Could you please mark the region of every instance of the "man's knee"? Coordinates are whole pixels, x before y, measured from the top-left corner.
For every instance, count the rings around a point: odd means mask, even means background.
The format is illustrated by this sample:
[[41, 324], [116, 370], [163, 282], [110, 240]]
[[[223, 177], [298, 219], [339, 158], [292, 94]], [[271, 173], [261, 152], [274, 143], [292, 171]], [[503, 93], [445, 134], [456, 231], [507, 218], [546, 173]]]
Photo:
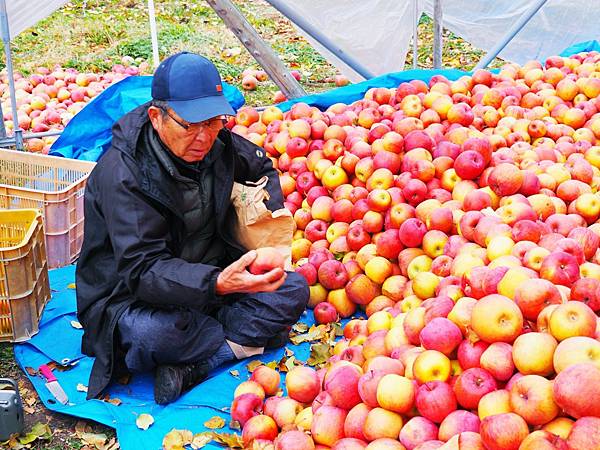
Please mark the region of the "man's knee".
[[130, 369], [147, 370], [159, 364], [168, 364], [196, 362], [209, 357], [225, 341], [221, 325], [215, 319], [187, 310], [168, 311], [158, 310], [142, 310], [127, 311], [119, 321], [118, 327], [120, 343], [126, 353], [126, 363]]
[[286, 296], [289, 301], [294, 303], [294, 309], [298, 316], [305, 310], [308, 303], [310, 292], [306, 279], [301, 275], [295, 272], [288, 272], [286, 280], [282, 287], [285, 291]]

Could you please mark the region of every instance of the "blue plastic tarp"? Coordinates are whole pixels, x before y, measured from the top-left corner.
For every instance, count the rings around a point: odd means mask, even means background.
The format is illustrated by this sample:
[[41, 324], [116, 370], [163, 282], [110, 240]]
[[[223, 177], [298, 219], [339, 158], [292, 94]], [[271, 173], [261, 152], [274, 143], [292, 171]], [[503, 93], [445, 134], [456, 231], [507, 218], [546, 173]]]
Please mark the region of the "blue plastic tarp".
[[592, 41], [587, 41], [575, 44], [569, 47], [562, 52], [561, 52], [560, 56], [567, 57], [577, 53], [595, 51], [600, 51], [600, 43], [596, 40], [590, 40]]
[[[37, 369], [41, 365], [53, 361], [62, 364], [75, 364], [71, 371], [55, 371], [58, 380], [68, 396], [70, 404], [64, 405], [55, 402], [41, 378], [25, 372], [47, 408], [54, 411], [96, 421], [116, 429], [117, 438], [123, 450], [160, 450], [164, 436], [172, 429], [187, 429], [195, 433], [207, 431], [202, 424], [214, 416], [223, 417], [229, 424], [230, 416], [222, 409], [230, 406], [235, 388], [250, 376], [245, 365], [256, 357], [223, 367], [212, 377], [182, 396], [178, 401], [167, 406], [157, 405], [153, 399], [153, 380], [151, 374], [135, 375], [127, 385], [113, 383], [108, 391], [110, 399], [119, 399], [122, 403], [118, 406], [102, 400], [85, 400], [86, 393], [78, 390], [77, 385], [87, 385], [93, 359], [82, 354], [80, 349], [82, 330], [74, 327], [71, 322], [76, 320], [76, 291], [68, 286], [75, 280], [75, 265], [49, 271], [52, 298], [45, 308], [40, 324], [40, 332], [26, 343], [15, 346], [15, 357], [22, 369], [29, 367]], [[146, 431], [139, 429], [135, 423], [137, 416], [145, 412], [153, 416], [155, 423]], [[309, 344], [305, 343], [297, 346], [288, 345], [298, 359], [306, 361], [309, 355]], [[265, 362], [279, 361], [283, 355], [284, 349], [266, 352], [260, 359]], [[300, 320], [309, 325], [314, 323], [312, 312], [306, 312]], [[229, 370], [237, 370], [240, 377], [234, 377]], [[212, 443], [205, 448], [224, 448]], [[226, 426], [220, 432], [235, 432]]]
[[[73, 118], [65, 128], [63, 132], [51, 147], [50, 155], [84, 160], [97, 161], [102, 154], [110, 145], [112, 138], [112, 125], [126, 113], [151, 100], [151, 90], [152, 76], [130, 76], [110, 86], [98, 95], [77, 114]], [[235, 110], [243, 106], [245, 99], [238, 89], [226, 83], [223, 83], [223, 91], [225, 96]]]

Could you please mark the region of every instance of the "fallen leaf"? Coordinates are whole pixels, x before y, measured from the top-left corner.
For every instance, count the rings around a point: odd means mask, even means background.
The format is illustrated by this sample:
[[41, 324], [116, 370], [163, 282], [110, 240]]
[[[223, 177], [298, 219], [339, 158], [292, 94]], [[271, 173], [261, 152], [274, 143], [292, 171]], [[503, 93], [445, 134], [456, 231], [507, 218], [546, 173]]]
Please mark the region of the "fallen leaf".
[[116, 406], [120, 406], [122, 403], [122, 401], [118, 398], [111, 398], [106, 401]]
[[236, 431], [241, 431], [241, 425], [239, 421], [235, 420], [231, 420], [229, 424], [229, 428]]
[[307, 360], [307, 364], [314, 367], [324, 363], [329, 359], [332, 354], [332, 346], [327, 343], [319, 343], [311, 345], [309, 360]]
[[76, 285], [75, 283], [71, 283], [67, 285], [67, 288], [70, 289], [76, 289]]
[[72, 369], [77, 364], [75, 363], [68, 365], [61, 365], [54, 361], [51, 361], [45, 364], [53, 371], [56, 370], [60, 372], [68, 371]]
[[4, 448], [6, 446], [12, 450], [19, 450], [31, 447], [28, 445], [26, 446], [19, 443], [18, 438], [18, 434], [16, 433], [10, 437], [8, 441], [0, 443], [1, 447], [0, 448]]
[[28, 406], [24, 406], [23, 409], [27, 414], [34, 414], [35, 412], [35, 408]]
[[223, 418], [218, 416], [215, 416], [208, 420], [208, 421], [204, 422], [204, 426], [209, 429], [219, 429], [224, 427], [226, 422]]
[[81, 329], [83, 328], [81, 324], [78, 321], [72, 320], [70, 323], [72, 327], [77, 329]]
[[154, 419], [152, 415], [146, 413], [142, 413], [137, 417], [136, 422], [137, 427], [143, 430], [147, 430], [154, 422]]
[[239, 378], [239, 371], [237, 370], [230, 370], [229, 372], [231, 375], [232, 376], [236, 378]]
[[31, 367], [25, 367], [25, 369], [28, 374], [29, 375], [33, 377], [33, 376], [37, 376], [38, 372], [37, 370]]
[[88, 391], [88, 387], [80, 383], [78, 383], [76, 387], [76, 390], [80, 392], [84, 392], [87, 393]]
[[120, 449], [120, 445], [117, 441], [116, 443], [116, 439], [114, 437], [109, 440], [109, 441], [104, 447], [102, 450], [116, 450]]
[[85, 432], [81, 434], [80, 438], [85, 444], [89, 445], [98, 449], [102, 449], [108, 439], [104, 433], [95, 433]]
[[34, 425], [30, 431], [23, 436], [18, 438], [20, 444], [26, 445], [31, 443], [39, 439], [44, 440], [51, 439], [52, 433], [48, 425], [39, 422]]
[[263, 363], [263, 362], [259, 360], [254, 360], [246, 364], [246, 365], [248, 372], [252, 372], [258, 367], [264, 364]]
[[25, 403], [30, 406], [33, 406], [37, 401], [38, 400], [34, 397], [33, 396], [25, 398]]
[[81, 434], [88, 432], [92, 429], [91, 428], [86, 421], [78, 421], [75, 426], [75, 432], [78, 437], [81, 438]]
[[292, 330], [297, 333], [303, 333], [307, 332], [309, 328], [307, 324], [302, 322], [298, 322], [292, 326]]
[[206, 433], [201, 433], [194, 435], [191, 445], [192, 449], [199, 449], [205, 446], [210, 442], [212, 441], [212, 433], [208, 432], [204, 432]]
[[272, 369], [276, 369], [278, 364], [278, 362], [276, 361], [272, 361], [268, 363], [267, 362], [266, 366], [272, 368]]
[[304, 342], [310, 342], [320, 340], [324, 338], [330, 330], [330, 326], [323, 324], [316, 326], [315, 325], [311, 326], [307, 333], [292, 336], [293, 333], [290, 333], [290, 340], [295, 346]]
[[183, 437], [180, 430], [173, 429], [168, 433], [164, 436], [162, 444], [164, 450], [185, 450]]
[[220, 433], [212, 432], [212, 439], [221, 444], [225, 445], [229, 448], [244, 448], [243, 442], [241, 436], [237, 434], [233, 433]]

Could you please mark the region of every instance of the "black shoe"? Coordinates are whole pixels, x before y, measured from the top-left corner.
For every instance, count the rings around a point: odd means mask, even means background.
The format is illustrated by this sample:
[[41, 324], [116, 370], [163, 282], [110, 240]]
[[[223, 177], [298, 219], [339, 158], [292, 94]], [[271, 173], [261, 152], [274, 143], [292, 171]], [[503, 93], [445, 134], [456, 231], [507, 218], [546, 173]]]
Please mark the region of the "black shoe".
[[271, 338], [267, 340], [265, 345], [265, 349], [273, 349], [281, 347], [288, 343], [289, 339], [289, 334], [291, 327], [287, 327], [287, 328], [278, 334]]
[[185, 392], [198, 384], [208, 377], [208, 366], [204, 363], [195, 363], [197, 364], [179, 365], [166, 365], [160, 366], [156, 369], [154, 391], [154, 397], [157, 404], [163, 405], [173, 402]]

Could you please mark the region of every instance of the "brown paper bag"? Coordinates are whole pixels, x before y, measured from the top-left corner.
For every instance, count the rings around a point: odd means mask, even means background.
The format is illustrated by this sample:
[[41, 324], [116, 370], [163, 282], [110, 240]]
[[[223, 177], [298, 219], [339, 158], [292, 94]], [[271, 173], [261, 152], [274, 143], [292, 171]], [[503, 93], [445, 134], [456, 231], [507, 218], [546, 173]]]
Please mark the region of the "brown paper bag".
[[237, 220], [233, 227], [234, 231], [234, 236], [240, 244], [249, 250], [265, 247], [276, 247], [284, 257], [286, 270], [292, 270], [291, 251], [291, 245], [296, 226], [293, 216], [290, 211], [284, 208], [271, 212], [263, 202], [269, 195], [265, 188], [269, 179], [266, 176], [254, 183], [248, 181], [247, 185], [235, 183], [232, 190], [231, 199], [236, 211]]

